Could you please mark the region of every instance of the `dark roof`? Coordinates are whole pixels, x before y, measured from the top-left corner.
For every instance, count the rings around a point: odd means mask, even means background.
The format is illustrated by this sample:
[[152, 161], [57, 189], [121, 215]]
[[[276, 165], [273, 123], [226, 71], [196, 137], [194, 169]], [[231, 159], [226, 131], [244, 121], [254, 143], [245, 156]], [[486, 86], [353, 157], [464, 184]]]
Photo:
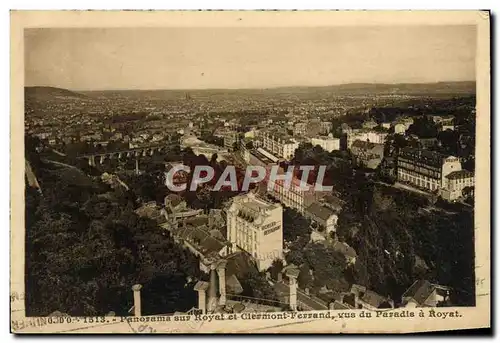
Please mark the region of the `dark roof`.
[[335, 301], [333, 304], [333, 309], [336, 310], [350, 309], [350, 307], [349, 306], [338, 301]]
[[201, 215], [203, 216], [197, 216], [186, 219], [185, 222], [186, 225], [190, 225], [196, 227], [204, 225], [208, 225], [208, 223], [209, 221], [207, 216]]
[[206, 236], [204, 240], [201, 241], [200, 245], [203, 249], [204, 251], [209, 252], [217, 252], [221, 251], [225, 244], [224, 244], [218, 240], [210, 236]]
[[178, 228], [174, 234], [186, 240], [195, 246], [202, 253], [206, 256], [212, 254], [218, 253], [226, 245], [226, 241], [222, 241], [215, 238], [211, 236], [209, 230], [204, 226], [196, 227], [186, 226], [188, 227]]
[[383, 303], [387, 301], [388, 300], [384, 297], [370, 290], [368, 290], [362, 295], [361, 300], [364, 302], [376, 308], [379, 308]]
[[332, 194], [327, 194], [320, 200], [323, 202], [328, 204], [328, 206], [338, 211], [341, 210], [343, 205], [343, 201], [337, 197]]
[[437, 167], [441, 167], [443, 160], [445, 156], [437, 152], [420, 149], [407, 147], [402, 149], [401, 150], [399, 156], [407, 159], [414, 160], [431, 165]]
[[466, 170], [461, 170], [459, 171], [454, 171], [447, 175], [446, 178], [454, 180], [464, 178], [469, 178], [474, 176], [474, 173], [470, 171]]
[[321, 219], [325, 221], [333, 215], [336, 213], [331, 209], [316, 202], [313, 202], [306, 210], [307, 213], [313, 216]]
[[352, 148], [357, 148], [365, 150], [371, 150], [378, 147], [382, 147], [385, 145], [381, 144], [375, 143], [359, 140], [355, 140], [352, 144]]
[[408, 290], [403, 294], [402, 298], [411, 298], [416, 301], [421, 306], [431, 294], [435, 288], [429, 281], [425, 280], [418, 280], [412, 284]]

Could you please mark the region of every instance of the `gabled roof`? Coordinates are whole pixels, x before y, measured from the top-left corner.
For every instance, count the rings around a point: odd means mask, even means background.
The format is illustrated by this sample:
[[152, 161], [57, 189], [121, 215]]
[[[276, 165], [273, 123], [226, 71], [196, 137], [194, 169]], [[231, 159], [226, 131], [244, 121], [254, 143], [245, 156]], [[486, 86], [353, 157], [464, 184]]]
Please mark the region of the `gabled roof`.
[[361, 300], [364, 302], [376, 308], [379, 308], [383, 303], [387, 301], [387, 299], [377, 293], [370, 290], [368, 290], [362, 295]]
[[403, 299], [408, 298], [412, 299], [420, 305], [424, 304], [426, 300], [427, 300], [434, 290], [435, 286], [426, 280], [416, 280], [410, 287], [402, 296]]
[[331, 216], [335, 214], [335, 212], [331, 209], [325, 206], [324, 206], [317, 202], [313, 202], [305, 211], [315, 217], [319, 218], [325, 221], [328, 220]]

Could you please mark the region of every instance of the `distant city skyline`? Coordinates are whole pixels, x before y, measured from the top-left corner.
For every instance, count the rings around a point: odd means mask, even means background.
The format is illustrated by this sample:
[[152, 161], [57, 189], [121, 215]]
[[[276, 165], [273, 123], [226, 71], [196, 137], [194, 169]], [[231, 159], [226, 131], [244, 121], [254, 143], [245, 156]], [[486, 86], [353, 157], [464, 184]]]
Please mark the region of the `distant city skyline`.
[[114, 28], [92, 29], [25, 29], [25, 86], [49, 86], [77, 90], [137, 90], [170, 89], [174, 90], [207, 89], [251, 89], [302, 86], [323, 86], [356, 83], [424, 83], [466, 81], [475, 81], [476, 30], [474, 26], [381, 26], [373, 27], [264, 28]]

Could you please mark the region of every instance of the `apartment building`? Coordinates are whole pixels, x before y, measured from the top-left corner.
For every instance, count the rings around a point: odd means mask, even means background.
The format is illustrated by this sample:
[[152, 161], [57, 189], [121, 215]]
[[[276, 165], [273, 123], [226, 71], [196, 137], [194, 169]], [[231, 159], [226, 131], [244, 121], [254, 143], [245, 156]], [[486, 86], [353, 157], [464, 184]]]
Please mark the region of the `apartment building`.
[[261, 142], [260, 146], [274, 155], [280, 158], [289, 160], [289, 159], [293, 158], [296, 149], [298, 148], [299, 144], [297, 141], [292, 138], [277, 135], [266, 132], [260, 132], [258, 137]]
[[283, 258], [283, 209], [281, 205], [277, 203], [273, 204], [262, 199], [253, 193], [246, 194], [234, 197], [232, 203], [227, 212], [227, 230], [228, 240], [233, 244], [232, 248], [233, 252], [240, 250], [248, 252], [255, 260], [259, 271], [263, 271], [269, 268], [274, 260]]
[[357, 165], [362, 166], [369, 169], [376, 169], [380, 164], [384, 158], [384, 144], [380, 144], [358, 140], [357, 140], [352, 143], [351, 150], [352, 155]]
[[367, 129], [353, 129], [346, 132], [347, 136], [347, 149], [350, 149], [353, 143], [357, 140], [374, 143], [380, 144], [384, 144], [386, 138], [388, 134], [387, 132], [383, 132]]
[[457, 171], [454, 171], [447, 175], [446, 178], [444, 188], [441, 193], [441, 196], [445, 199], [449, 201], [453, 201], [458, 199], [464, 196], [473, 196], [473, 192], [475, 184], [474, 173], [470, 171], [466, 170], [461, 170]]
[[274, 186], [268, 193], [286, 206], [294, 209], [304, 215], [306, 209], [313, 203], [319, 200], [330, 192], [316, 190], [314, 185], [310, 184], [306, 184], [305, 187], [301, 187], [301, 180], [295, 176], [293, 176], [290, 182], [289, 187], [284, 180], [276, 180]]
[[327, 136], [322, 136], [314, 138], [310, 138], [312, 139], [310, 141], [313, 146], [319, 145], [322, 149], [326, 151], [331, 152], [335, 150], [340, 150], [340, 139], [338, 138], [334, 138], [331, 133]]
[[412, 148], [406, 148], [401, 150], [398, 159], [397, 165], [398, 169], [397, 174], [398, 181], [404, 182], [429, 191], [438, 193], [447, 200], [455, 200], [462, 196], [462, 192], [465, 188], [474, 186], [474, 176], [472, 172], [466, 170], [462, 170], [461, 162], [457, 157], [451, 156], [446, 157], [436, 152]]
[[300, 123], [296, 123], [293, 128], [293, 135], [296, 136], [304, 136], [307, 130], [307, 123], [303, 122], [298, 122]]

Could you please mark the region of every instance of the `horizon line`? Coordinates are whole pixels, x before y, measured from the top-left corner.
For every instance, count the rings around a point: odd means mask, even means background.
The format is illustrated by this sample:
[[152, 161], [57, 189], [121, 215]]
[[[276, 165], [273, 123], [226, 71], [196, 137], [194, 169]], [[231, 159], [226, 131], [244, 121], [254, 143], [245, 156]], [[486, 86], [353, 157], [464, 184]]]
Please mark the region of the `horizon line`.
[[476, 80], [442, 80], [444, 81], [422, 82], [397, 82], [393, 83], [387, 82], [356, 82], [321, 85], [289, 85], [265, 87], [245, 88], [190, 88], [142, 88], [138, 89], [130, 88], [117, 88], [95, 89], [81, 89], [65, 88], [60, 86], [44, 85], [25, 85], [24, 88], [32, 88], [36, 87], [47, 88], [56, 88], [76, 92], [88, 92], [111, 91], [206, 91], [229, 90], [233, 91], [244, 90], [271, 90], [283, 88], [321, 88], [341, 86], [352, 85], [423, 85], [428, 84], [451, 83], [476, 83]]

